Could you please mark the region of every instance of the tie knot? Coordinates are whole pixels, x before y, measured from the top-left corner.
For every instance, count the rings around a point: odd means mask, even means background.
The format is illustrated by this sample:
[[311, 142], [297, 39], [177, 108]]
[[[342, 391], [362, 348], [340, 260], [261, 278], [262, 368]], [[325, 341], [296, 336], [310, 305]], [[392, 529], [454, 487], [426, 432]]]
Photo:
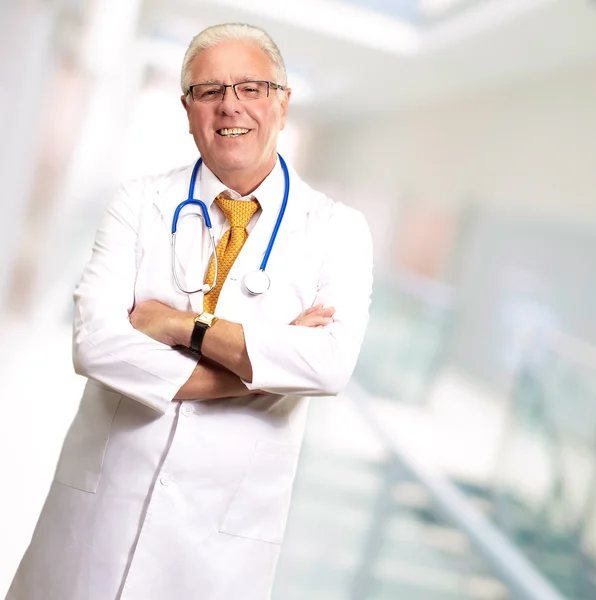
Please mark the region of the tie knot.
[[215, 201], [226, 217], [231, 227], [237, 227], [246, 228], [250, 220], [260, 206], [257, 200], [234, 200], [219, 196], [218, 196]]

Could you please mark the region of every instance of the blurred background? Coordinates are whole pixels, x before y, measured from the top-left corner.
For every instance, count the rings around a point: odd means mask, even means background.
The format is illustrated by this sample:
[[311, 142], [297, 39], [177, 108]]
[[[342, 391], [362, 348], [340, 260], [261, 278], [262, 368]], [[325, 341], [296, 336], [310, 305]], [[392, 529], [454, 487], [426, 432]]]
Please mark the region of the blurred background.
[[0, 473], [0, 598], [5, 592], [30, 537], [51, 480], [62, 440], [77, 408], [83, 381], [73, 374], [70, 359], [71, 292], [87, 259], [99, 216], [119, 181], [193, 162], [197, 156], [179, 100], [179, 70], [188, 41], [205, 26], [241, 20], [264, 27], [278, 43], [287, 64], [293, 94], [290, 119], [279, 148], [308, 183], [365, 212], [375, 239], [375, 286], [370, 325], [353, 381], [341, 398], [314, 399], [273, 600], [594, 600], [596, 594], [596, 1], [587, 0], [2, 0], [0, 7], [0, 203]]

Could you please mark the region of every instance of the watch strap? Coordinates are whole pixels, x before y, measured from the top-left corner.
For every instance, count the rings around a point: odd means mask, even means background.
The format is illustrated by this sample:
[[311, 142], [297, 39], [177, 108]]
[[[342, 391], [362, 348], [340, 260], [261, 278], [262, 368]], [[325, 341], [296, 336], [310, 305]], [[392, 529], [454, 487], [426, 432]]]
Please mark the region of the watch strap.
[[209, 327], [208, 325], [202, 322], [195, 320], [193, 331], [191, 335], [190, 351], [199, 356], [202, 356], [201, 350], [203, 339], [207, 330]]

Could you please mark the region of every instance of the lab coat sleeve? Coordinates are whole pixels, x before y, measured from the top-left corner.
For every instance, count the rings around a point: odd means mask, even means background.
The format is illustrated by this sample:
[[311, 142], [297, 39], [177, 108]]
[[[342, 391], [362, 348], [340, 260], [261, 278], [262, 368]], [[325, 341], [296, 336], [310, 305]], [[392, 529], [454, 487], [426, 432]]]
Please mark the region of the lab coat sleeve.
[[97, 381], [164, 414], [178, 390], [188, 379], [196, 366], [196, 360], [154, 340], [134, 329], [129, 320], [129, 314], [134, 305], [134, 294], [137, 264], [137, 240], [143, 200], [144, 185], [141, 181], [121, 190], [107, 209], [96, 235], [91, 257], [85, 268], [75, 292], [75, 309], [73, 339], [73, 363], [77, 373]]
[[245, 343], [253, 372], [252, 383], [244, 382], [249, 389], [260, 389], [272, 393], [317, 396], [338, 394], [347, 384], [354, 369], [365, 333], [372, 290], [372, 241], [367, 223], [361, 213], [337, 203], [326, 234], [327, 244], [319, 279], [318, 291], [314, 304], [335, 307], [334, 323], [322, 328], [260, 323], [244, 324]]

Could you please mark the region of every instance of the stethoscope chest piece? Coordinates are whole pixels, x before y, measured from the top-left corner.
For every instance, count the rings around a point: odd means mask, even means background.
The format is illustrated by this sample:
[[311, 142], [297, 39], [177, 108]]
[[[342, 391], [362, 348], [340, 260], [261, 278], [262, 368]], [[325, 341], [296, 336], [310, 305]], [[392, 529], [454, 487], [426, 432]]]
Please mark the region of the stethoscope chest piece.
[[263, 270], [259, 270], [247, 274], [244, 279], [244, 284], [248, 292], [252, 295], [258, 295], [262, 294], [268, 290], [270, 286], [270, 279], [267, 273]]

